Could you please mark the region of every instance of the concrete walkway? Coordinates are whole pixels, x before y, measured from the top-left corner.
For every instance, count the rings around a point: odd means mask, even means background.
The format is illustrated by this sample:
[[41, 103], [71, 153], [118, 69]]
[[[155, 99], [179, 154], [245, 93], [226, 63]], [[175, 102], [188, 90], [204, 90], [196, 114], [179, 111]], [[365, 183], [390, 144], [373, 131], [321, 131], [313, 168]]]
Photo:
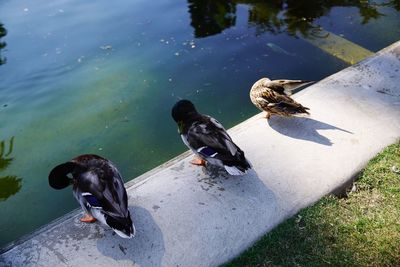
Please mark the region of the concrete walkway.
[[234, 257], [283, 220], [349, 181], [363, 168], [370, 158], [386, 146], [396, 141], [400, 136], [400, 41], [374, 56], [325, 79], [297, 94], [295, 98], [310, 109], [311, 117], [290, 118], [272, 118], [268, 123], [260, 113], [230, 130], [234, 141], [245, 151], [255, 170], [244, 177], [230, 177], [223, 172], [215, 169], [208, 170], [190, 165], [191, 154], [186, 153], [133, 181], [128, 183], [129, 204], [137, 230], [137, 236], [129, 241], [120, 238], [98, 224], [83, 224], [78, 221], [81, 212], [76, 211], [38, 231], [23, 242], [18, 242], [0, 256], [0, 265], [25, 266], [216, 266]]

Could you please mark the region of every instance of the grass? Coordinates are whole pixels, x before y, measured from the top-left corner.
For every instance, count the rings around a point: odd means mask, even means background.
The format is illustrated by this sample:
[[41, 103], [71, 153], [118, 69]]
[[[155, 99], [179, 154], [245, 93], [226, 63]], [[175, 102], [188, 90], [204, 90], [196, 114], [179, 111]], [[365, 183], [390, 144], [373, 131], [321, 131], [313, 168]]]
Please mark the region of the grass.
[[356, 180], [351, 191], [346, 198], [338, 198], [334, 196], [326, 196], [314, 205], [303, 210], [274, 229], [241, 255], [224, 266], [338, 266], [400, 266], [400, 171], [400, 142], [388, 147], [372, 159]]

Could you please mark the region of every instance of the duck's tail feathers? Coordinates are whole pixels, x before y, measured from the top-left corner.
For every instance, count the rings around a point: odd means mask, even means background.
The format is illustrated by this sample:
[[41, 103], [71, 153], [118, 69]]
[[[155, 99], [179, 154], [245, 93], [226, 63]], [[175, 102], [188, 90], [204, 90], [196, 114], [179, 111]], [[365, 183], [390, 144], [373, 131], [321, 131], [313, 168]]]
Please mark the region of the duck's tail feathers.
[[300, 87], [304, 86], [308, 84], [314, 83], [314, 81], [302, 80], [275, 80], [271, 82], [278, 82], [284, 89], [285, 94], [287, 95], [291, 95], [293, 90], [294, 90]]
[[299, 105], [294, 111], [294, 113], [302, 114], [300, 113], [309, 114], [307, 115], [311, 114], [307, 111], [310, 109], [301, 105]]
[[304, 114], [308, 114], [310, 113], [306, 110], [309, 110], [309, 108], [305, 107], [299, 103], [295, 102], [286, 102], [282, 101], [275, 105], [274, 108], [276, 109], [278, 114], [282, 112], [282, 115], [287, 116], [304, 113]]
[[248, 170], [252, 168], [252, 166], [248, 160], [243, 156], [243, 158], [240, 163], [240, 164], [232, 166], [224, 165], [225, 170], [231, 175], [242, 175], [246, 174]]
[[135, 236], [136, 231], [133, 223], [130, 216], [130, 214], [128, 211], [128, 217], [124, 218], [122, 217], [118, 217], [106, 216], [106, 224], [113, 229], [115, 233], [117, 233], [120, 237], [125, 238], [131, 238]]
[[72, 162], [67, 162], [62, 164], [61, 164], [52, 169], [50, 173], [48, 178], [49, 184], [52, 188], [57, 189], [57, 190], [65, 188], [71, 184], [72, 183], [72, 179], [67, 175], [71, 173], [72, 173], [76, 167], [76, 164]]

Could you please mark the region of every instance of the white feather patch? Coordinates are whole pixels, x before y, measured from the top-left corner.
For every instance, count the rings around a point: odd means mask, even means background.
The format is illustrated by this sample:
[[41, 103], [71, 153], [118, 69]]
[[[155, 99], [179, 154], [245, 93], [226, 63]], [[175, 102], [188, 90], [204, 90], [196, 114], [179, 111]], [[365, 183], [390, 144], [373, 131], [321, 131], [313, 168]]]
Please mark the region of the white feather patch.
[[234, 166], [228, 166], [224, 165], [225, 170], [231, 175], [243, 175], [246, 173], [244, 172], [243, 172], [236, 167]]
[[93, 217], [95, 218], [102, 223], [102, 224], [107, 225], [105, 217], [102, 211], [100, 210], [102, 209], [91, 209], [90, 211]]
[[[134, 234], [129, 235], [129, 236], [124, 233], [123, 232], [116, 229], [112, 228], [113, 231], [121, 237], [123, 238], [127, 238], [129, 239], [135, 236]], [[135, 230], [134, 228], [134, 232], [135, 234]]]

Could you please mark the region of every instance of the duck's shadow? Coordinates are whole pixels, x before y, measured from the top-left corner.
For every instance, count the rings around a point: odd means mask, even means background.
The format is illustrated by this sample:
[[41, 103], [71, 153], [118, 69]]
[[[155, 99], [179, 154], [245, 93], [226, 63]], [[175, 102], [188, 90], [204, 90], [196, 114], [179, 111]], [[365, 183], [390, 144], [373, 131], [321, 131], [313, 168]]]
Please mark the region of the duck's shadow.
[[233, 192], [245, 198], [250, 197], [258, 196], [260, 201], [264, 198], [270, 204], [276, 205], [276, 198], [274, 193], [262, 182], [254, 168], [248, 170], [246, 174], [236, 176], [228, 174], [224, 168], [217, 166], [212, 165], [208, 165], [202, 168], [202, 175], [198, 176], [198, 181], [202, 189], [206, 191], [210, 191], [209, 190], [217, 192], [219, 195], [225, 191]]
[[344, 129], [316, 120], [306, 117], [283, 117], [275, 116], [268, 120], [267, 120], [270, 127], [276, 131], [284, 135], [294, 138], [313, 142], [328, 146], [330, 146], [333, 144], [330, 139], [320, 134], [317, 130], [337, 130], [345, 132], [349, 134], [353, 134], [353, 133]]
[[111, 229], [105, 230], [105, 237], [98, 240], [97, 245], [98, 250], [106, 257], [110, 257], [118, 261], [123, 260], [131, 260], [135, 264], [142, 266], [161, 266], [161, 261], [165, 253], [164, 239], [161, 230], [158, 226], [149, 212], [142, 207], [136, 206], [130, 206], [129, 209], [136, 228], [136, 235], [131, 239], [125, 239], [118, 237]]

